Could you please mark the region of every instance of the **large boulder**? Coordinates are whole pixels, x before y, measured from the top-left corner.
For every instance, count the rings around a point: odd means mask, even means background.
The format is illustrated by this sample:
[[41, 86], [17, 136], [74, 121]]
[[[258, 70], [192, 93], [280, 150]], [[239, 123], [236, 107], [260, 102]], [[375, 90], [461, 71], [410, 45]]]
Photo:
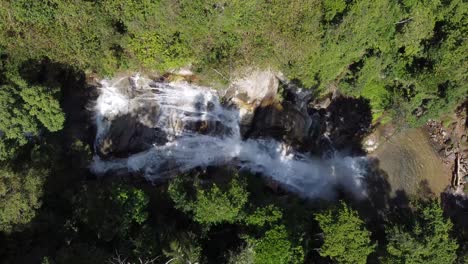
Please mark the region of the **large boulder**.
[[227, 99], [239, 109], [240, 122], [241, 126], [241, 130], [246, 131], [252, 123], [255, 110], [260, 106], [266, 107], [265, 106], [273, 104], [276, 100], [276, 96], [278, 91], [279, 81], [274, 72], [270, 70], [262, 71], [258, 70], [254, 70], [233, 81], [227, 91], [225, 97]]
[[281, 106], [277, 105], [271, 105], [258, 108], [255, 114], [254, 121], [250, 130], [246, 135], [250, 137], [272, 137], [278, 140], [283, 140], [291, 144], [297, 145], [303, 143], [307, 139], [312, 120], [306, 112], [301, 111], [290, 102], [284, 102]]

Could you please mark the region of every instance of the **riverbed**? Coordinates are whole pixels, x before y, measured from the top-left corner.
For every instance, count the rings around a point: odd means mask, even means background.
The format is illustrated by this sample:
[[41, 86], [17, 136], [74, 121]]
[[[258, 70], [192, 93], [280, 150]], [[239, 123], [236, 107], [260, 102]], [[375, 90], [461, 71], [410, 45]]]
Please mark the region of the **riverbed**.
[[378, 159], [380, 168], [386, 176], [391, 188], [391, 193], [395, 194], [396, 191], [401, 190], [412, 195], [417, 194], [422, 195], [430, 191], [438, 196], [449, 184], [450, 174], [449, 168], [445, 166], [432, 146], [427, 133], [423, 128], [406, 129], [396, 133], [378, 147], [370, 156]]

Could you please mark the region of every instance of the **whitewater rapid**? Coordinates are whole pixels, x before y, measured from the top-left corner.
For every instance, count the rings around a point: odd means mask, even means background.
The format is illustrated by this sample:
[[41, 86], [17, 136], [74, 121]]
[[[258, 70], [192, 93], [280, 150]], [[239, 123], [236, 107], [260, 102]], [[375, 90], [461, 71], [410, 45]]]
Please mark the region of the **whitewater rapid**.
[[[133, 111], [146, 104], [156, 104], [159, 110], [152, 121], [155, 127], [165, 132], [168, 142], [161, 145], [154, 143], [150, 149], [124, 158], [102, 159], [96, 154], [90, 170], [99, 175], [114, 171], [124, 171], [140, 173], [150, 181], [172, 176], [195, 168], [231, 164], [236, 165], [240, 168], [271, 178], [285, 187], [306, 197], [332, 199], [336, 194], [336, 188], [340, 187], [358, 198], [366, 195], [364, 181], [366, 170], [366, 158], [344, 156], [338, 153], [327, 159], [306, 155], [295, 151], [284, 143], [271, 139], [242, 139], [239, 124], [239, 111], [234, 107], [226, 107], [222, 105], [216, 91], [184, 82], [167, 83], [157, 82], [137, 75], [130, 78], [130, 87], [121, 84], [125, 78], [112, 81], [106, 80], [101, 82], [100, 94], [95, 104], [95, 122], [97, 127], [96, 146], [108, 132], [114, 119], [120, 116], [130, 114], [137, 116]], [[201, 134], [188, 124], [200, 123], [217, 128]]]

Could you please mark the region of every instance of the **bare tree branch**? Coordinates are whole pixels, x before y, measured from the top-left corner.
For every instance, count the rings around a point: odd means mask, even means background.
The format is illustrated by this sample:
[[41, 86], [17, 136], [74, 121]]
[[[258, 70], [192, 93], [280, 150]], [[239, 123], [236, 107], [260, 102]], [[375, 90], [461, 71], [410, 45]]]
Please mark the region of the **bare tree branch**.
[[411, 18], [405, 19], [395, 23], [396, 24], [401, 24], [409, 22], [413, 19], [413, 17], [409, 17]]

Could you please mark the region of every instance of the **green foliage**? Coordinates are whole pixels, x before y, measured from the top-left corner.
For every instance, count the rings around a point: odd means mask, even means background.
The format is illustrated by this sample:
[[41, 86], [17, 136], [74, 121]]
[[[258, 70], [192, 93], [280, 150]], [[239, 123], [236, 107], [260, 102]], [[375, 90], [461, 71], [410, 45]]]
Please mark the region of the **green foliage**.
[[16, 230], [27, 224], [36, 216], [36, 212], [42, 204], [41, 199], [43, 195], [43, 186], [44, 178], [48, 173], [48, 171], [36, 169], [27, 169], [23, 171], [17, 172], [8, 167], [5, 167], [0, 170], [0, 231], [9, 232]]
[[[396, 113], [391, 107], [404, 107], [401, 118], [416, 126], [430, 117], [436, 117], [460, 103], [468, 92], [466, 84], [466, 58], [467, 44], [465, 40], [468, 4], [461, 0], [439, 1], [416, 0], [406, 1], [381, 0], [373, 1], [316, 0], [298, 1], [225, 0], [189, 1], [152, 0], [46, 1], [31, 1], [21, 0], [0, 2], [0, 48], [17, 63], [44, 57], [85, 70], [107, 75], [126, 69], [137, 70], [145, 69], [163, 71], [192, 63], [195, 70], [212, 79], [219, 78], [219, 72], [228, 77], [238, 69], [247, 66], [271, 67], [282, 71], [290, 78], [299, 79], [305, 86], [318, 88], [322, 92], [348, 86], [355, 90], [352, 94], [362, 94], [372, 100], [375, 120], [385, 111]], [[351, 67], [362, 60], [366, 63], [364, 67], [355, 70]], [[388, 102], [389, 93], [400, 104]], [[414, 111], [423, 108], [423, 115], [414, 116]], [[52, 128], [57, 122], [47, 122]], [[350, 78], [358, 82], [349, 83]]]
[[346, 2], [343, 0], [325, 0], [324, 2], [323, 0], [324, 16], [325, 20], [330, 21], [339, 13], [341, 13], [346, 7]]
[[228, 186], [222, 186], [223, 189], [214, 184], [208, 188], [204, 188], [188, 179], [188, 175], [182, 175], [173, 180], [170, 185], [168, 190], [171, 198], [175, 204], [175, 207], [187, 213], [193, 213], [194, 220], [205, 225], [211, 225], [223, 223], [233, 223], [242, 220], [244, 207], [248, 200], [248, 193], [245, 187], [245, 183], [236, 177], [232, 179]]
[[29, 138], [38, 135], [43, 126], [49, 131], [54, 132], [62, 129], [65, 118], [57, 98], [58, 91], [40, 86], [31, 86], [15, 72], [7, 72], [8, 79], [6, 84], [0, 86], [0, 160], [4, 160], [12, 158], [18, 148], [28, 143]]
[[[441, 8], [440, 1], [436, 0], [437, 1], [404, 1], [404, 5], [409, 9], [408, 15], [409, 17], [407, 23], [402, 23], [402, 27], [399, 33], [394, 37], [398, 48], [404, 47], [405, 49], [404, 56], [414, 56], [420, 54], [423, 48], [422, 40], [431, 38], [433, 36], [435, 23], [439, 19], [440, 13], [437, 15], [437, 10]], [[400, 22], [406, 21], [404, 19]]]
[[453, 225], [451, 221], [444, 218], [442, 209], [437, 201], [432, 201], [427, 204], [419, 204], [416, 213], [416, 222], [409, 229], [399, 226], [393, 226], [388, 228], [388, 240], [387, 251], [389, 255], [385, 260], [389, 263], [429, 263], [433, 264], [440, 263], [454, 263], [457, 257], [456, 252], [458, 245], [455, 239], [450, 237]]
[[25, 24], [34, 24], [44, 29], [46, 29], [55, 18], [57, 5], [56, 4], [57, 1], [52, 0], [40, 1], [35, 1], [20, 0], [16, 1], [12, 1], [10, 8], [14, 10], [13, 15], [15, 19], [18, 23]]
[[144, 66], [162, 71], [185, 66], [191, 62], [190, 51], [186, 45], [181, 39], [179, 34], [176, 34], [167, 40], [162, 38], [161, 36], [156, 33], [147, 32], [147, 33], [137, 36], [129, 42], [129, 51], [135, 54], [135, 55]]
[[63, 126], [65, 119], [64, 113], [63, 113], [59, 103], [54, 95], [54, 91], [50, 91], [50, 90], [44, 87], [38, 86], [33, 86], [23, 89], [19, 94], [26, 104], [25, 103], [25, 107], [31, 116], [35, 116], [49, 131], [53, 132], [61, 130]]
[[367, 258], [375, 249], [376, 245], [371, 241], [370, 237], [371, 233], [366, 229], [363, 221], [359, 218], [358, 213], [342, 202], [338, 208], [330, 210], [317, 214], [315, 217], [323, 231], [324, 239], [324, 243], [319, 251], [321, 256], [329, 257], [339, 263], [367, 263]]
[[129, 225], [133, 222], [137, 224], [141, 224], [147, 220], [148, 214], [146, 210], [149, 200], [145, 193], [142, 190], [134, 188], [130, 188], [117, 187], [112, 197], [110, 198], [117, 202], [119, 208], [123, 213], [124, 225]]
[[103, 9], [108, 16], [114, 20], [123, 22], [127, 26], [131, 26], [131, 23], [135, 21], [144, 21], [152, 15], [155, 15], [153, 10], [159, 8], [159, 1], [149, 0], [99, 0], [98, 3], [99, 7]]
[[272, 205], [267, 205], [269, 206], [258, 208], [256, 209], [253, 214], [247, 215], [245, 219], [246, 224], [249, 225], [257, 226], [262, 227], [266, 224], [273, 223], [281, 219], [282, 217], [282, 213], [280, 209]]
[[131, 187], [123, 186], [117, 186], [109, 190], [102, 190], [90, 188], [84, 190], [85, 195], [79, 198], [75, 212], [75, 217], [85, 224], [91, 230], [95, 233], [97, 237], [105, 241], [110, 241], [119, 236], [125, 238], [129, 233], [132, 227], [136, 226], [140, 226], [148, 219], [147, 206], [149, 201], [147, 196], [142, 190]]
[[174, 203], [175, 208], [187, 213], [192, 211], [195, 209], [194, 202], [196, 198], [196, 192], [194, 189], [193, 183], [188, 175], [180, 175], [173, 179], [170, 183], [168, 187], [168, 193], [171, 199]]
[[4, 139], [0, 139], [0, 160], [6, 160], [12, 157], [16, 154], [18, 150], [18, 146], [15, 141]]
[[201, 248], [197, 243], [195, 235], [191, 233], [184, 233], [179, 236], [169, 244], [169, 248], [167, 250], [163, 250], [164, 255], [169, 259], [167, 263], [181, 264], [194, 263], [199, 263], [201, 256]]
[[346, 93], [353, 96], [361, 96], [367, 99], [369, 99], [373, 115], [373, 120], [375, 120], [382, 115], [385, 110], [389, 108], [391, 100], [391, 93], [386, 89], [387, 84], [385, 78], [381, 72], [385, 69], [386, 63], [381, 59], [373, 57], [362, 59], [363, 66], [360, 68], [358, 73], [353, 75], [351, 80], [349, 80], [340, 86], [340, 89]]
[[224, 222], [233, 223], [239, 220], [239, 216], [248, 199], [248, 194], [243, 184], [236, 179], [233, 179], [230, 184], [228, 191], [223, 191], [215, 184], [208, 190], [199, 189], [197, 193], [197, 200], [195, 206], [195, 210], [194, 217], [195, 221], [205, 224], [218, 224]]
[[280, 225], [275, 227], [272, 229], [267, 231], [263, 237], [259, 239], [252, 242], [253, 246], [254, 254], [254, 262], [252, 262], [256, 264], [291, 263], [301, 263], [303, 258], [302, 253], [302, 247], [294, 247], [289, 239], [288, 234], [284, 226]]
[[26, 134], [36, 135], [39, 129], [38, 124], [34, 117], [29, 115], [27, 111], [27, 107], [18, 95], [17, 89], [12, 85], [2, 85], [0, 91], [0, 112], [2, 116], [0, 120], [0, 130], [3, 134], [3, 138], [7, 140], [15, 140], [19, 145], [23, 145], [27, 143]]

